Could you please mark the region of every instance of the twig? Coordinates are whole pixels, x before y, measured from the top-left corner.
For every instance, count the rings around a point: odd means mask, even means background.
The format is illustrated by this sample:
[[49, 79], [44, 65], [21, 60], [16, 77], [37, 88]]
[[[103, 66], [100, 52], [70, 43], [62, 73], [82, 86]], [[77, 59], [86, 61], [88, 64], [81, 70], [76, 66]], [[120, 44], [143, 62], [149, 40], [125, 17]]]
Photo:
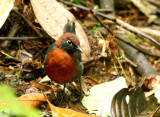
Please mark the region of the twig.
[[129, 45], [140, 51], [145, 54], [156, 57], [160, 57], [160, 55], [155, 52], [153, 52], [150, 50], [148, 50], [139, 46], [138, 44], [134, 43], [131, 41], [127, 39], [124, 39], [122, 35], [118, 34], [116, 36], [118, 40], [120, 40]]
[[0, 37], [0, 40], [29, 40], [42, 39], [51, 39], [51, 37]]
[[119, 41], [120, 48], [122, 48], [125, 52], [125, 53], [128, 57], [129, 59], [133, 61], [133, 62], [137, 64], [137, 65], [136, 69], [138, 73], [139, 73], [143, 76], [146, 76], [147, 77], [151, 75], [159, 75], [160, 73], [160, 72], [156, 72], [153, 68], [151, 64], [151, 62], [150, 64], [146, 58], [143, 53], [140, 52], [134, 48], [127, 44], [119, 40], [118, 43]]
[[[122, 41], [127, 44], [131, 46], [145, 54], [156, 57], [160, 57], [160, 55], [155, 52], [153, 52], [155, 53], [151, 52], [151, 50], [146, 50], [146, 49], [141, 47], [129, 40], [128, 39], [124, 39], [122, 35], [118, 34], [115, 35], [117, 39]], [[104, 24], [97, 16], [92, 10], [91, 12], [93, 15], [97, 20], [98, 21], [102, 24], [102, 26], [108, 30], [112, 35], [114, 35], [113, 31]]]
[[10, 58], [15, 58], [6, 53], [2, 50], [0, 50], [0, 54], [1, 53], [6, 56]]
[[139, 35], [148, 39], [157, 45], [158, 45], [159, 49], [160, 47], [160, 43], [157, 41], [152, 37], [142, 32], [135, 27], [131, 26], [133, 25], [128, 24], [121, 20], [117, 19], [116, 18], [116, 22], [123, 27], [128, 30], [134, 33]]
[[[86, 76], [85, 79], [89, 79], [90, 80], [96, 84], [98, 84], [98, 82], [97, 81], [93, 79], [88, 76]], [[91, 85], [92, 85], [92, 84], [91, 83]]]
[[[148, 61], [144, 56], [142, 53], [138, 52], [139, 49], [139, 47], [137, 51], [136, 48], [137, 50], [137, 46], [135, 46], [132, 45], [134, 44], [130, 45], [132, 44], [130, 42], [126, 40], [121, 38], [120, 36], [116, 34], [116, 36], [119, 41], [118, 40], [120, 47], [121, 45], [121, 47], [130, 58], [133, 62], [137, 64], [136, 70], [143, 76], [155, 75], [160, 74], [154, 70], [151, 65]], [[93, 14], [98, 21], [112, 34], [113, 34], [113, 31], [109, 28], [106, 27], [96, 15], [97, 14]], [[143, 53], [146, 51], [142, 51]], [[134, 49], [135, 47], [136, 49]], [[131, 45], [132, 47], [133, 46], [132, 48]]]
[[148, 2], [158, 7], [160, 7], [160, 2], [155, 0], [145, 0]]
[[129, 64], [136, 68], [137, 66], [138, 65], [126, 57], [124, 55], [123, 58], [126, 62], [131, 63]]
[[155, 111], [151, 117], [153, 117], [157, 114], [160, 109], [160, 105]]
[[16, 62], [20, 62], [22, 61], [8, 54], [2, 50], [0, 50], [0, 53], [6, 56], [5, 59], [6, 60], [12, 60]]
[[47, 48], [43, 48], [35, 54], [32, 59], [33, 60], [37, 59], [40, 55], [42, 55], [43, 52], [44, 54]]
[[22, 61], [16, 58], [12, 57], [5, 57], [5, 61], [14, 61], [16, 63], [21, 63]]
[[[158, 45], [159, 49], [160, 47], [160, 43], [155, 40], [155, 39], [148, 35], [147, 35], [140, 31], [136, 28], [129, 24], [124, 22], [124, 21], [114, 18], [116, 17], [106, 16], [106, 14], [98, 12], [99, 11], [93, 10], [91, 8], [92, 11], [98, 15], [110, 20], [114, 22], [119, 25], [128, 30], [144, 37], [148, 39], [157, 45]], [[86, 11], [89, 11], [90, 9], [89, 8], [75, 4], [67, 1], [61, 0], [57, 0], [65, 4], [69, 5], [82, 9]]]
[[38, 31], [40, 30], [36, 30], [38, 29], [27, 19], [26, 19], [24, 15], [23, 15], [15, 9], [13, 9], [13, 11], [22, 17], [26, 22], [27, 24], [28, 22], [28, 24], [36, 33], [39, 37], [43, 37], [43, 35]]
[[[14, 23], [9, 32], [7, 36], [10, 37], [14, 37], [17, 33], [19, 29], [20, 28], [18, 23]], [[3, 48], [5, 48], [12, 42], [8, 40], [4, 40], [1, 44], [0, 46]]]
[[[79, 5], [66, 1], [62, 0], [57, 0], [65, 4], [73, 6], [81, 9], [86, 11], [90, 11], [91, 9], [88, 8], [83, 6]], [[106, 18], [115, 22], [117, 20], [113, 17], [109, 17], [104, 14], [99, 12], [95, 10], [93, 10], [94, 12], [101, 16]]]

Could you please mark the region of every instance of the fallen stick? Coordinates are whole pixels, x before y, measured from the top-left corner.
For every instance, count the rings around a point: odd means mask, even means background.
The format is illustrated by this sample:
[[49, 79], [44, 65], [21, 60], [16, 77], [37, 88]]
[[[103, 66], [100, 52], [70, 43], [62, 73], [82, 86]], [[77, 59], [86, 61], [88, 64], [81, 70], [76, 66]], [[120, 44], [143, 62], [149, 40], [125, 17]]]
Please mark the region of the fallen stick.
[[[20, 29], [20, 25], [18, 23], [14, 23], [9, 32], [7, 36], [11, 38], [15, 36], [19, 30]], [[5, 48], [10, 44], [12, 39], [11, 40], [7, 40], [3, 39], [5, 40], [0, 44], [1, 48]]]
[[51, 39], [51, 37], [0, 37], [0, 40], [29, 40], [42, 39]]
[[86, 11], [90, 11], [91, 10], [98, 15], [103, 17], [114, 22], [124, 28], [128, 30], [144, 37], [148, 39], [157, 45], [158, 45], [159, 49], [160, 47], [160, 43], [155, 40], [155, 39], [148, 35], [147, 35], [144, 33], [138, 30], [138, 29], [131, 25], [121, 20], [114, 18], [116, 17], [107, 16], [106, 14], [99, 12], [95, 10], [90, 9], [86, 7], [79, 5], [66, 1], [62, 0], [57, 0], [67, 5], [69, 5], [82, 9]]
[[145, 54], [143, 54], [134, 48], [123, 42], [119, 40], [118, 43], [119, 41], [120, 48], [122, 48], [125, 52], [125, 53], [129, 59], [133, 61], [133, 62], [137, 64], [136, 71], [142, 75], [143, 76], [159, 75], [160, 75], [160, 73], [155, 71], [152, 66], [151, 63], [149, 63], [145, 56], [143, 55]]

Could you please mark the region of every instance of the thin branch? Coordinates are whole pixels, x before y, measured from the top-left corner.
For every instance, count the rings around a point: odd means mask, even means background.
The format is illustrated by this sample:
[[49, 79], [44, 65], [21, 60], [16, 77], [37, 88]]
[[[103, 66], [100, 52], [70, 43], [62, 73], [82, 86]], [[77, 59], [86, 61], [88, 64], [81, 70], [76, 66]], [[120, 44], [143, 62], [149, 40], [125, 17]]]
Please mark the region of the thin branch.
[[[150, 52], [152, 51], [147, 50], [144, 48], [142, 48], [136, 44], [127, 39], [125, 39], [119, 34], [117, 34], [115, 35], [117, 39], [122, 41], [127, 44], [131, 46], [145, 54], [156, 57], [160, 57], [160, 55], [156, 53]], [[109, 31], [113, 36], [114, 34], [114, 32], [103, 23], [97, 16], [93, 11], [91, 11], [92, 15], [96, 18], [96, 20], [100, 22], [105, 29]]]
[[43, 37], [43, 35], [38, 31], [40, 30], [36, 30], [38, 29], [27, 19], [25, 19], [27, 18], [15, 9], [13, 9], [13, 11], [22, 17], [26, 22], [27, 24], [28, 22], [28, 24], [36, 33], [39, 37]]
[[[8, 37], [12, 37], [16, 36], [16, 35], [20, 28], [20, 25], [18, 23], [14, 23], [11, 28], [7, 36]], [[11, 42], [10, 40], [4, 40], [0, 45], [2, 48], [6, 48]]]
[[[148, 39], [157, 45], [158, 45], [159, 49], [160, 47], [160, 43], [157, 41], [152, 37], [148, 35], [147, 35], [144, 33], [140, 31], [136, 28], [133, 26], [129, 24], [124, 22], [124, 21], [117, 19], [114, 17], [108, 16], [105, 14], [92, 9], [92, 11], [98, 15], [103, 17], [114, 22], [124, 28], [128, 30], [144, 37]], [[90, 11], [90, 9], [86, 7], [79, 5], [66, 1], [62, 0], [57, 0], [67, 5], [69, 5], [82, 9], [86, 11]]]
[[0, 40], [29, 40], [42, 39], [51, 39], [51, 37], [0, 37]]
[[153, 117], [157, 114], [160, 109], [160, 105], [155, 111], [151, 117]]

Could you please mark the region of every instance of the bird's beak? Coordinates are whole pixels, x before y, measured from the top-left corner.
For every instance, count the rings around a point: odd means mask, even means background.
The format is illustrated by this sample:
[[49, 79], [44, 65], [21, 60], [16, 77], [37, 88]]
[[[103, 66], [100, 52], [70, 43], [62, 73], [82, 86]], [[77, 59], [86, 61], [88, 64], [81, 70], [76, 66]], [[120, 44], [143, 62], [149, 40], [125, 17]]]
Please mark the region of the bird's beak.
[[82, 53], [83, 53], [82, 49], [78, 46], [77, 45], [77, 50], [78, 50]]

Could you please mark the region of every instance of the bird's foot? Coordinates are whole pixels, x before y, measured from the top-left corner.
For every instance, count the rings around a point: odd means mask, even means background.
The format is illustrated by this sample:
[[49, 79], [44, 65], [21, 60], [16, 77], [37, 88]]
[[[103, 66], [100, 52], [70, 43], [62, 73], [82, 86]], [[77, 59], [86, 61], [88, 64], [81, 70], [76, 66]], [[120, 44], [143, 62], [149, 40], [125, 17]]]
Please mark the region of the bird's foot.
[[65, 87], [66, 87], [64, 83], [63, 91], [62, 94], [60, 98], [60, 103], [59, 104], [63, 103], [61, 102], [64, 101], [69, 102], [70, 101], [65, 91]]
[[63, 92], [61, 99], [61, 101], [64, 101], [69, 102], [69, 98], [67, 96], [65, 92]]

